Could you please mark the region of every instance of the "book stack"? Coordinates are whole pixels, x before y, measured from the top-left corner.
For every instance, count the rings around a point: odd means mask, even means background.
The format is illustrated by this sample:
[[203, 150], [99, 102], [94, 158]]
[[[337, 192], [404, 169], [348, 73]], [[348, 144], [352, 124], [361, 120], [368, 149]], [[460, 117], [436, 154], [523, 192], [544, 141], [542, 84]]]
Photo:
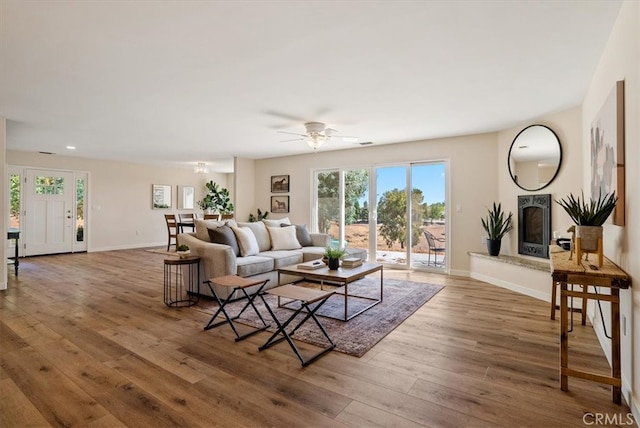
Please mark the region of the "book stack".
[[347, 268], [352, 268], [356, 267], [361, 266], [363, 262], [360, 258], [354, 257], [347, 257], [342, 260], [342, 267]]
[[325, 267], [326, 265], [320, 260], [314, 260], [310, 261], [298, 264], [296, 267], [300, 269], [313, 270]]

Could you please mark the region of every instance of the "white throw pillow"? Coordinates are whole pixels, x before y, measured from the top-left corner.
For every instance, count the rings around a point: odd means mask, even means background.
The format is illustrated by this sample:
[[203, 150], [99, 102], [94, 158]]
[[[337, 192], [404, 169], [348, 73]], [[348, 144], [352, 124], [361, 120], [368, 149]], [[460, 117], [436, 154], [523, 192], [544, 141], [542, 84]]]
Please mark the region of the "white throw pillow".
[[266, 227], [264, 223], [260, 222], [238, 222], [238, 227], [247, 227], [251, 229], [258, 243], [259, 251], [267, 251], [271, 249], [271, 244], [269, 234]]
[[241, 256], [244, 257], [259, 254], [259, 249], [258, 244], [254, 234], [250, 228], [246, 227], [231, 227], [234, 233], [238, 242]]
[[296, 228], [292, 226], [290, 227], [267, 227], [271, 238], [272, 250], [289, 250], [302, 248], [297, 239], [296, 234]]
[[264, 219], [262, 220], [267, 227], [278, 227], [282, 224], [291, 224], [290, 219], [287, 217], [280, 219]]

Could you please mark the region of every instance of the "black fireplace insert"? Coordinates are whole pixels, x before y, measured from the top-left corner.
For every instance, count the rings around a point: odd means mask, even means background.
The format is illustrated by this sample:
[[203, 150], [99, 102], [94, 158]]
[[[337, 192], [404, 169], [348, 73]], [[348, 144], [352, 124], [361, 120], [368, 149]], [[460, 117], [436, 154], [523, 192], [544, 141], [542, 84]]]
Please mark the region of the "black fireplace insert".
[[537, 195], [522, 195], [518, 196], [518, 253], [520, 254], [543, 258], [549, 258], [549, 245], [551, 237], [551, 194], [539, 194]]

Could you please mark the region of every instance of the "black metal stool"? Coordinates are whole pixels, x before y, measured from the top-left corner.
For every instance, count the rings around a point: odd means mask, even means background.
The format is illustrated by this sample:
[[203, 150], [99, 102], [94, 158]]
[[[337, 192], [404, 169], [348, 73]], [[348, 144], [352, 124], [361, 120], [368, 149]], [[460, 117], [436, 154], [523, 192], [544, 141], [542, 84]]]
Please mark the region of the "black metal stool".
[[[259, 350], [266, 349], [279, 342], [286, 340], [300, 361], [303, 367], [307, 366], [320, 357], [335, 348], [335, 344], [329, 336], [327, 332], [314, 313], [333, 295], [335, 291], [327, 291], [307, 288], [288, 284], [268, 290], [260, 296], [271, 315], [278, 328]], [[312, 318], [330, 344], [309, 358], [305, 360], [296, 346], [291, 337], [305, 322]], [[278, 307], [282, 297], [299, 301], [300, 305], [288, 319], [282, 323], [278, 319], [273, 311], [265, 300], [263, 294], [270, 294], [278, 297]], [[301, 321], [288, 333], [286, 329], [301, 312], [306, 311]], [[280, 334], [283, 337], [276, 339]], [[310, 306], [316, 302], [316, 306]]]
[[[229, 275], [221, 277], [213, 278], [203, 282], [208, 285], [214, 297], [217, 301], [219, 305], [218, 309], [204, 328], [206, 330], [228, 323], [231, 327], [236, 337], [235, 341], [238, 341], [264, 330], [269, 327], [257, 309], [253, 301], [257, 295], [259, 295], [269, 280], [251, 280], [235, 275]], [[236, 316], [230, 317], [224, 307], [231, 301], [229, 297], [223, 301], [218, 295], [211, 283], [231, 289], [230, 297], [237, 291], [241, 291], [247, 300], [246, 304]], [[262, 323], [264, 327], [258, 327], [257, 329], [242, 335], [238, 333], [233, 321], [239, 318], [248, 307], [252, 307]], [[247, 293], [247, 287], [259, 286], [258, 290], [252, 294]], [[215, 320], [221, 312], [226, 319], [215, 323]]]

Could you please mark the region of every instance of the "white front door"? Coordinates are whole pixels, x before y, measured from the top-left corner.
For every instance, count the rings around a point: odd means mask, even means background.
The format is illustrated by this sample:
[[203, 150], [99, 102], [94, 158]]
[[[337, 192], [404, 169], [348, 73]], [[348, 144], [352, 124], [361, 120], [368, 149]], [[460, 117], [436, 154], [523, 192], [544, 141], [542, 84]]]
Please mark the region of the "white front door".
[[73, 172], [32, 169], [28, 169], [25, 178], [25, 204], [24, 221], [26, 225], [24, 238], [26, 246], [24, 255], [28, 256], [44, 254], [64, 253], [73, 251], [74, 237], [75, 230], [74, 226], [75, 216], [73, 212], [75, 196], [75, 187]]

